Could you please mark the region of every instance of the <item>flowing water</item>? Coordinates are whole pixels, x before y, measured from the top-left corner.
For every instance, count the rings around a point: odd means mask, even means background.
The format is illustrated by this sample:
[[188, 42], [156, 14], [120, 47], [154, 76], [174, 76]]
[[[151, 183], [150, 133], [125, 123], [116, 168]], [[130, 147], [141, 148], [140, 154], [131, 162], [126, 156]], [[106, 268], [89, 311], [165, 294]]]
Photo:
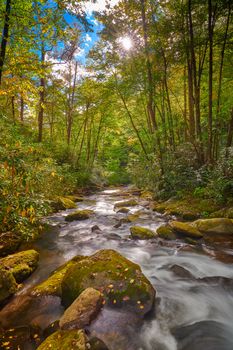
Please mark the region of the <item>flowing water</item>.
[[[152, 317], [144, 322], [143, 326], [135, 332], [137, 340], [132, 349], [137, 350], [233, 350], [233, 267], [232, 260], [233, 250], [225, 247], [216, 248], [203, 246], [197, 247], [192, 247], [180, 241], [166, 242], [157, 238], [150, 240], [131, 240], [129, 228], [134, 224], [144, 226], [154, 230], [168, 220], [164, 215], [150, 211], [143, 200], [135, 207], [130, 207], [130, 213], [140, 212], [138, 219], [133, 223], [123, 223], [119, 228], [113, 227], [127, 214], [115, 213], [113, 204], [124, 199], [120, 194], [123, 189], [107, 190], [88, 196], [82, 203], [78, 203], [79, 209], [91, 209], [95, 210], [95, 215], [88, 220], [66, 223], [64, 219], [71, 210], [60, 212], [49, 217], [49, 222], [54, 226], [41, 237], [34, 246], [40, 253], [40, 264], [37, 270], [26, 282], [24, 287], [18, 294], [0, 313], [0, 320], [3, 324], [8, 322], [8, 326], [23, 325], [33, 318], [33, 323], [47, 325], [58, 318], [63, 313], [63, 308], [54, 299], [46, 303], [45, 309], [40, 305], [40, 311], [36, 305], [30, 307], [27, 316], [25, 311], [19, 315], [19, 304], [23, 304], [28, 289], [48, 277], [53, 270], [76, 255], [89, 255], [100, 249], [115, 249], [123, 255], [141, 266], [143, 272], [155, 287], [157, 294], [154, 313]], [[91, 228], [96, 225], [101, 229], [92, 231]], [[130, 346], [126, 345], [124, 350], [130, 350]], [[219, 255], [224, 261], [215, 258]], [[113, 346], [112, 350], [121, 350]]]

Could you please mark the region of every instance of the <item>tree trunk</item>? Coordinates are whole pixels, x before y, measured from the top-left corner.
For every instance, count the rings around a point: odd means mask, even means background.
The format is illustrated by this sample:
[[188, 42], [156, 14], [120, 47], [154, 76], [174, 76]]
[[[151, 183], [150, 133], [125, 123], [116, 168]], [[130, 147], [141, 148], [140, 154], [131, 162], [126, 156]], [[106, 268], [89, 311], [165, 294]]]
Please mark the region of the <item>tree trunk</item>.
[[75, 71], [73, 83], [72, 88], [72, 93], [70, 98], [69, 99], [68, 113], [67, 128], [67, 144], [70, 145], [71, 135], [72, 128], [73, 122], [73, 117], [74, 99], [75, 91], [77, 75], [77, 69], [78, 63], [76, 60], [75, 67]]
[[[46, 78], [42, 77], [40, 79], [40, 90], [39, 97], [40, 95], [39, 103], [38, 122], [38, 142], [42, 142], [43, 134], [43, 126], [44, 112], [45, 94], [45, 79]], [[45, 58], [45, 51], [43, 46], [42, 44], [41, 55], [41, 62], [42, 70], [44, 70], [44, 66]], [[44, 74], [44, 71], [43, 72], [42, 74]]]
[[20, 120], [23, 124], [24, 120], [24, 100], [22, 94], [20, 97]]
[[0, 84], [1, 86], [2, 78], [3, 68], [5, 60], [6, 49], [7, 43], [9, 36], [9, 24], [10, 18], [11, 4], [11, 0], [7, 0], [6, 2], [6, 6], [4, 20], [4, 26], [2, 36], [1, 46], [0, 51]]
[[209, 163], [210, 162], [212, 162], [212, 145], [213, 141], [212, 124], [212, 115], [213, 99], [212, 94], [213, 96], [213, 30], [212, 19], [213, 21], [212, 14], [212, 0], [208, 0], [208, 26], [209, 46], [209, 84], [208, 103], [208, 151], [207, 149], [208, 154], [207, 154]]

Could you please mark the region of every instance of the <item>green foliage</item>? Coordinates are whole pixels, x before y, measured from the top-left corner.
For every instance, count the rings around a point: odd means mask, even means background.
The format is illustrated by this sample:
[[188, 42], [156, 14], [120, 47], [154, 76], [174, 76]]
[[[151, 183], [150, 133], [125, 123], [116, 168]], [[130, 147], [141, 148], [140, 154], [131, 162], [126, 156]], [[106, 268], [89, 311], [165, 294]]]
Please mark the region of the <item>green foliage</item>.
[[16, 125], [11, 125], [1, 120], [0, 129], [2, 137], [0, 143], [0, 196], [1, 206], [0, 215], [0, 231], [13, 231], [27, 239], [34, 236], [38, 230], [38, 225], [41, 217], [47, 214], [50, 210], [49, 201], [56, 195], [60, 195], [70, 193], [76, 188], [78, 179], [76, 171], [70, 165], [65, 163], [58, 165], [57, 160], [53, 158], [53, 153], [42, 144], [34, 143], [32, 134], [28, 133], [26, 128]]

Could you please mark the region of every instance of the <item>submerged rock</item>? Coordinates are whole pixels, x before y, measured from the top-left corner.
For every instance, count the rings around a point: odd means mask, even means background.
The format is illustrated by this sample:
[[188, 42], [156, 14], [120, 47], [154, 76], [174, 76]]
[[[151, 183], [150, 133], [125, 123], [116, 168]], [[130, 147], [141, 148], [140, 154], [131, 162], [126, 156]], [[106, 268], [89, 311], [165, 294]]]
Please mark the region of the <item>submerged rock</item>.
[[0, 265], [0, 304], [3, 303], [3, 302], [17, 291], [17, 284], [14, 277], [12, 273], [4, 267], [5, 266]]
[[28, 251], [24, 251], [10, 255], [0, 260], [0, 264], [2, 265], [12, 273], [17, 283], [18, 282], [19, 283], [23, 281], [28, 277], [30, 276], [33, 271], [37, 268], [39, 259], [39, 254], [37, 251], [33, 250], [26, 250]]
[[62, 329], [81, 329], [90, 324], [93, 319], [97, 316], [102, 306], [103, 298], [101, 294], [98, 290], [91, 288], [87, 288], [82, 292], [74, 302], [70, 305], [61, 318], [59, 324]]
[[178, 233], [189, 237], [198, 239], [203, 237], [203, 234], [195, 227], [191, 224], [186, 223], [177, 221], [173, 221], [169, 223], [171, 227], [174, 231]]
[[159, 237], [166, 240], [175, 240], [176, 238], [176, 236], [172, 229], [169, 225], [163, 225], [159, 227], [156, 231]]
[[93, 213], [94, 215], [94, 211], [92, 210], [84, 209], [86, 210], [78, 210], [72, 213], [67, 215], [65, 219], [67, 221], [84, 220], [88, 219], [90, 218]]
[[104, 301], [103, 303], [111, 307], [116, 307], [128, 309], [142, 316], [143, 316], [150, 311], [153, 305], [155, 296], [155, 290], [151, 284], [143, 274], [140, 267], [136, 264], [127, 259], [114, 250], [101, 250], [96, 253], [82, 260], [70, 268], [67, 272], [62, 283], [62, 303], [68, 306], [87, 288], [91, 287], [96, 289], [103, 293]]
[[131, 234], [132, 238], [137, 239], [150, 239], [155, 237], [156, 236], [155, 232], [147, 228], [138, 226], [132, 226], [130, 229]]
[[130, 200], [118, 202], [114, 204], [114, 208], [127, 207], [131, 206], [135, 206], [139, 204], [138, 203], [136, 200], [132, 199]]
[[2, 257], [15, 252], [19, 247], [22, 241], [21, 237], [15, 233], [11, 232], [3, 232], [5, 233], [0, 233], [0, 257]]
[[209, 219], [204, 219], [196, 220], [193, 224], [198, 230], [207, 235], [210, 234], [216, 234], [233, 235], [233, 224], [231, 220], [227, 218], [213, 218]]

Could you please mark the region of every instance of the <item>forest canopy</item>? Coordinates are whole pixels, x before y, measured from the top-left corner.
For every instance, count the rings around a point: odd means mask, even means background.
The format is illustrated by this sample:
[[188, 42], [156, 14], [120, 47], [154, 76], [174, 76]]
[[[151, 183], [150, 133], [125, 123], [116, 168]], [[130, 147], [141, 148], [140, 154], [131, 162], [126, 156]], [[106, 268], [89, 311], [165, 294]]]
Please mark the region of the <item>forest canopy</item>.
[[[0, 151], [0, 199], [3, 204], [0, 214], [7, 231], [15, 222], [21, 227], [34, 222], [34, 217], [44, 214], [47, 202], [53, 195], [64, 192], [72, 192], [74, 188], [92, 184], [98, 185], [136, 183], [139, 187], [151, 190], [157, 198], [167, 199], [174, 195], [182, 197], [189, 193], [201, 198], [209, 198], [222, 203], [232, 200], [233, 188], [233, 172], [232, 141], [233, 137], [232, 54], [232, 4], [230, 0], [165, 0], [151, 1], [147, 0], [109, 1], [106, 7], [100, 11], [88, 13], [88, 1], [45, 0], [1, 0], [0, 11], [1, 43], [0, 52], [0, 128], [1, 132]], [[84, 48], [95, 29], [96, 22], [100, 30], [91, 49]]]

